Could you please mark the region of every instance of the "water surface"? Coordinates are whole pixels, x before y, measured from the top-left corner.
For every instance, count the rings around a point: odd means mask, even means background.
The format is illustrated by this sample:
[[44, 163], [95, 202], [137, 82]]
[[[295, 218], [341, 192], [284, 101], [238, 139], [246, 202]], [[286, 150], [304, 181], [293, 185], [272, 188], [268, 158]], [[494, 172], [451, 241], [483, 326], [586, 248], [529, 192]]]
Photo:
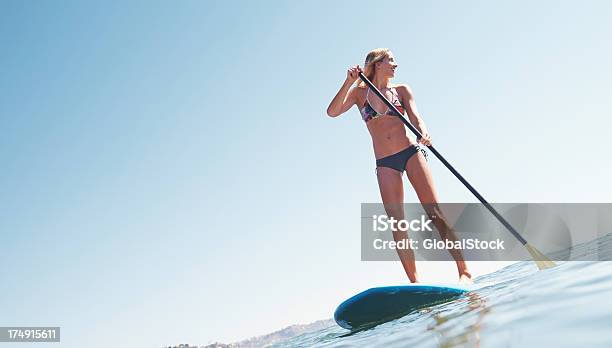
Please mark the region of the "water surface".
[[575, 247], [571, 250], [574, 256], [572, 261], [558, 262], [555, 268], [539, 271], [533, 262], [520, 262], [476, 279], [475, 283], [494, 284], [472, 292], [460, 299], [412, 313], [393, 321], [382, 324], [374, 328], [347, 336], [348, 331], [336, 325], [314, 332], [310, 332], [273, 346], [278, 348], [285, 347], [507, 347], [612, 347], [612, 261], [579, 261], [583, 259], [593, 259], [593, 253], [598, 253], [599, 260], [612, 260], [612, 234], [586, 244]]

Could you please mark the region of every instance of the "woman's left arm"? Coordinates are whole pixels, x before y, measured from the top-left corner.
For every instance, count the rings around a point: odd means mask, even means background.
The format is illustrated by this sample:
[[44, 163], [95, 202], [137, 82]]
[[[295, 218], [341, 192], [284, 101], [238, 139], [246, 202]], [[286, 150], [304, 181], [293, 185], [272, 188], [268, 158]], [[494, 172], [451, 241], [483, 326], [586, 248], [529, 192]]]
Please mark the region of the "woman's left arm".
[[408, 116], [410, 123], [424, 136], [417, 140], [421, 143], [426, 146], [431, 145], [431, 138], [427, 130], [425, 123], [419, 114], [417, 109], [412, 90], [408, 85], [404, 84], [399, 84], [396, 88], [403, 105], [405, 106]]

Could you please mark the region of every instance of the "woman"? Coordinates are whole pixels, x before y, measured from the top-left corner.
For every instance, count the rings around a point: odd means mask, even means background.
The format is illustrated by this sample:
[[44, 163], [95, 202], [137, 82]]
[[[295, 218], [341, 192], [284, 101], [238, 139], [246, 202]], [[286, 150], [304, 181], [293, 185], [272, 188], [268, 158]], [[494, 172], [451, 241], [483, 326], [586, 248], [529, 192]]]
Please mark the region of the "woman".
[[[412, 92], [408, 85], [390, 83], [398, 66], [391, 51], [385, 47], [368, 52], [363, 71], [358, 65], [348, 68], [347, 78], [327, 109], [327, 114], [331, 117], [337, 117], [349, 110], [353, 105], [357, 105], [371, 135], [376, 159], [376, 172], [380, 191], [387, 215], [399, 219], [404, 219], [403, 203], [404, 197], [402, 175], [405, 170], [407, 176], [425, 210], [444, 239], [457, 240], [456, 236], [438, 206], [438, 198], [430, 171], [427, 165], [425, 149], [421, 145], [429, 146], [432, 140], [422, 119], [418, 113]], [[415, 143], [407, 136], [404, 124], [363, 82], [352, 88], [351, 87], [359, 78], [359, 71], [363, 73], [386, 97], [402, 113], [406, 112], [410, 121], [423, 136]], [[418, 282], [414, 253], [409, 249], [397, 249], [403, 267], [411, 282]], [[460, 251], [452, 249], [451, 253], [456, 262], [460, 282], [471, 282], [471, 275]], [[396, 241], [408, 238], [407, 232], [393, 232], [393, 236]]]

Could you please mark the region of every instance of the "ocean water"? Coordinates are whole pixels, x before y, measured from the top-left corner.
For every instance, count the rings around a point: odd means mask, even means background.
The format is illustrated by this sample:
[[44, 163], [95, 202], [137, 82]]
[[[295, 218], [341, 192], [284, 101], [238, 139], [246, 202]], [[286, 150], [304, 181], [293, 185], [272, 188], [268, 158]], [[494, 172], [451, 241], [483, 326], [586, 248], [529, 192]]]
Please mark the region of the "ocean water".
[[[494, 284], [479, 289], [457, 300], [415, 312], [365, 331], [347, 335], [348, 331], [334, 324], [324, 329], [304, 334], [273, 346], [277, 348], [286, 347], [519, 347], [612, 347], [612, 261], [612, 233], [599, 239], [573, 248], [571, 261], [557, 262], [557, 267], [539, 271], [534, 262], [520, 262], [476, 279], [475, 283]], [[598, 253], [598, 259], [607, 261], [579, 261], [587, 259], [595, 259], [594, 253]]]

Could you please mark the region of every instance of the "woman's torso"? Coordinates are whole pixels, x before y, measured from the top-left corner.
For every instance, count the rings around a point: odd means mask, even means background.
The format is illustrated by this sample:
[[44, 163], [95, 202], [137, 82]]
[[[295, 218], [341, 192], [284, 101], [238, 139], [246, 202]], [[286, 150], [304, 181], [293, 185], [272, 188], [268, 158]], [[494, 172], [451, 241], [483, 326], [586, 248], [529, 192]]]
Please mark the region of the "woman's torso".
[[[358, 95], [358, 106], [372, 139], [376, 160], [396, 153], [410, 146], [414, 142], [407, 136], [405, 126], [398, 116], [393, 115], [391, 110], [371, 91], [366, 87], [361, 89]], [[402, 112], [405, 111], [399, 100], [399, 95], [394, 86], [381, 92]], [[380, 114], [384, 114], [376, 116], [375, 114]]]

